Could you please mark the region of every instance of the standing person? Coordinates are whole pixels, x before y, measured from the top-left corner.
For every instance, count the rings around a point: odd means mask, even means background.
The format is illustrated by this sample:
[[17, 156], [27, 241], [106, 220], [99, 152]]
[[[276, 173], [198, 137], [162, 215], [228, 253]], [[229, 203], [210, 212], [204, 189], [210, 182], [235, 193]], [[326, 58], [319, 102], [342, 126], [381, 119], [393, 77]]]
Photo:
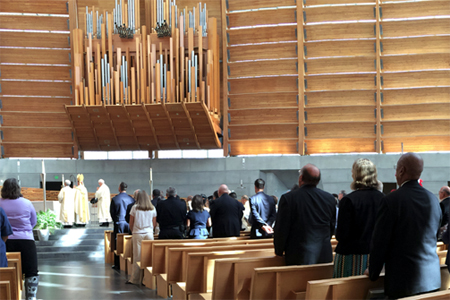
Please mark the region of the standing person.
[[8, 265], [6, 253], [6, 245], [5, 243], [10, 235], [14, 234], [13, 233], [11, 226], [4, 210], [0, 206], [0, 233], [1, 237], [0, 242], [0, 268], [4, 267], [8, 267]]
[[152, 204], [149, 197], [146, 192], [143, 190], [138, 192], [136, 199], [136, 204], [132, 208], [130, 214], [130, 228], [132, 229], [133, 255], [133, 269], [131, 277], [127, 283], [136, 284], [140, 284], [141, 274], [141, 270], [137, 263], [140, 261], [141, 253], [141, 245], [143, 240], [154, 240], [153, 231], [156, 225], [156, 219], [157, 213], [155, 208]]
[[253, 239], [258, 238], [269, 238], [273, 237], [273, 230], [272, 226], [276, 219], [276, 212], [275, 203], [273, 197], [268, 195], [264, 193], [265, 183], [263, 179], [260, 178], [255, 181], [254, 185], [256, 194], [250, 198], [250, 206], [251, 210], [250, 219], [250, 223], [252, 224], [250, 237]]
[[109, 211], [111, 200], [110, 190], [103, 179], [100, 179], [98, 182], [99, 186], [96, 191], [95, 196], [98, 200], [97, 207], [98, 205], [98, 217], [100, 225], [100, 227], [109, 227], [109, 221], [111, 218]]
[[0, 206], [4, 210], [13, 230], [13, 234], [11, 234], [6, 242], [6, 248], [7, 252], [21, 252], [21, 258], [22, 272], [25, 278], [25, 288], [27, 300], [36, 300], [36, 296], [39, 281], [37, 252], [33, 234], [33, 229], [37, 221], [36, 212], [31, 202], [21, 196], [21, 189], [16, 178], [9, 178], [4, 183], [1, 192]]
[[169, 187], [166, 192], [167, 199], [159, 203], [157, 207], [157, 222], [160, 228], [159, 239], [183, 239], [184, 235], [186, 218], [186, 203], [178, 198], [176, 189], [172, 187]]
[[161, 200], [162, 202], [161, 195], [161, 191], [158, 189], [154, 189], [152, 193], [153, 199], [151, 201], [153, 206], [156, 208], [158, 204], [159, 204]]
[[219, 198], [213, 201], [210, 206], [211, 210], [210, 211], [211, 218], [214, 225], [213, 230], [213, 238], [240, 236], [241, 222], [243, 214], [244, 208], [241, 202], [237, 201], [233, 198], [229, 196], [229, 190], [227, 186], [223, 184], [219, 187], [218, 194]]
[[334, 261], [334, 278], [362, 275], [366, 269], [368, 264], [368, 255], [370, 251], [370, 243], [377, 213], [384, 194], [378, 190], [380, 183], [377, 179], [377, 170], [375, 165], [368, 159], [357, 159], [352, 166], [352, 175], [353, 181], [350, 186], [353, 191], [342, 198], [340, 202], [340, 211], [338, 219], [339, 220], [336, 232], [337, 246], [335, 250], [336, 253]]
[[307, 164], [300, 170], [299, 183], [299, 188], [282, 195], [279, 205], [274, 233], [274, 238], [275, 254], [281, 256], [285, 254], [286, 265], [305, 265], [323, 263], [328, 263], [333, 260], [331, 242], [331, 238], [335, 228], [336, 214], [336, 210], [334, 197], [330, 194], [317, 188], [321, 176], [320, 171], [317, 167], [311, 164]]
[[[136, 204], [136, 200], [140, 191], [142, 190], [138, 189], [136, 190], [135, 190], [132, 197], [133, 201], [132, 203], [128, 204], [126, 211], [125, 220], [129, 225], [130, 222], [130, 215], [132, 207]], [[130, 225], [129, 228], [129, 233], [132, 234], [132, 229]]]
[[192, 208], [187, 215], [187, 227], [189, 230], [189, 235], [188, 233], [189, 238], [194, 239], [208, 239], [209, 233], [206, 227], [211, 227], [211, 218], [209, 212], [205, 208], [203, 199], [201, 195], [195, 195], [192, 200]]
[[383, 197], [377, 216], [371, 244], [370, 261], [368, 273], [372, 281], [378, 280], [381, 270], [385, 267], [384, 287], [385, 295], [395, 299], [438, 290], [441, 286], [440, 263], [436, 252], [437, 234], [440, 227], [441, 217], [441, 212], [438, 199], [430, 192], [419, 185], [418, 180], [423, 170], [423, 159], [415, 153], [407, 153], [401, 156], [397, 164], [395, 174], [399, 189]]
[[444, 186], [440, 189], [439, 194], [440, 206], [442, 213], [441, 229], [440, 232], [442, 232], [447, 228], [448, 228], [449, 219], [450, 207], [450, 187], [446, 186]]
[[251, 209], [250, 210], [249, 198], [247, 195], [243, 195], [241, 198], [240, 202], [243, 204], [244, 208], [243, 215], [241, 221], [241, 230], [245, 230], [244, 231], [251, 227], [251, 225], [249, 221]]
[[65, 180], [64, 183], [65, 186], [61, 189], [58, 195], [58, 199], [61, 204], [60, 213], [60, 220], [64, 225], [69, 227], [73, 226], [74, 220], [74, 212], [75, 190], [70, 187], [72, 181], [68, 180]]
[[84, 184], [84, 175], [82, 174], [78, 174], [77, 177], [77, 186], [74, 188], [75, 192], [75, 210], [77, 217], [76, 223], [79, 224], [85, 224], [90, 221], [89, 204], [88, 192]]
[[[118, 233], [129, 233], [129, 225], [125, 219], [127, 207], [134, 202], [134, 199], [129, 196], [126, 192], [127, 188], [127, 183], [121, 182], [118, 189], [119, 194], [114, 197], [113, 198], [110, 205], [110, 214], [113, 220], [114, 225], [113, 238], [114, 244], [113, 246], [115, 251], [115, 247]], [[114, 264], [113, 268], [118, 270], [120, 266], [120, 257], [114, 254]]]

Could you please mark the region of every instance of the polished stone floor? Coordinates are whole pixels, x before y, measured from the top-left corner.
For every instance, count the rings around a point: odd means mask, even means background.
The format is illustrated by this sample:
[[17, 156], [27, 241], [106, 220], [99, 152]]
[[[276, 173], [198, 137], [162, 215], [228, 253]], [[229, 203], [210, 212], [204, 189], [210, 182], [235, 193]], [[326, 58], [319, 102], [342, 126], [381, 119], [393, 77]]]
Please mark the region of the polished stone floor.
[[155, 290], [150, 290], [143, 286], [138, 286], [125, 284], [126, 278], [123, 272], [114, 271], [110, 265], [105, 264], [103, 260], [73, 261], [65, 261], [57, 260], [53, 261], [47, 260], [39, 261], [39, 272], [40, 278], [39, 289], [37, 295], [37, 299], [50, 300], [88, 300], [92, 299], [99, 300], [122, 299], [132, 300], [139, 299], [162, 299], [157, 294]]

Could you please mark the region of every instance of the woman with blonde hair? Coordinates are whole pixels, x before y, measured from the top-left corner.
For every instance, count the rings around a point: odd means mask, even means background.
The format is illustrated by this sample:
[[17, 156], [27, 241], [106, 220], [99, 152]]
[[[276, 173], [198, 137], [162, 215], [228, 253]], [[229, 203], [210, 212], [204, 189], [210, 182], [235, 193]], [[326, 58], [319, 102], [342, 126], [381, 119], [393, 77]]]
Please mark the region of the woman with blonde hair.
[[381, 184], [377, 179], [377, 173], [376, 166], [368, 159], [362, 158], [355, 161], [352, 168], [352, 175], [353, 181], [350, 186], [353, 191], [343, 197], [339, 204], [339, 208], [338, 223], [336, 233], [336, 237], [338, 244], [335, 250], [336, 254], [334, 261], [334, 278], [362, 275], [368, 266], [368, 258], [370, 250], [370, 243], [375, 223], [377, 212], [384, 194], [378, 190]]
[[141, 251], [141, 245], [143, 240], [154, 240], [153, 231], [156, 225], [156, 210], [152, 204], [149, 197], [145, 191], [141, 189], [137, 194], [135, 199], [137, 203], [132, 208], [130, 214], [130, 228], [132, 231], [133, 253], [133, 271], [130, 280], [125, 283], [134, 284], [141, 284], [141, 272], [140, 268], [136, 263], [140, 261]]

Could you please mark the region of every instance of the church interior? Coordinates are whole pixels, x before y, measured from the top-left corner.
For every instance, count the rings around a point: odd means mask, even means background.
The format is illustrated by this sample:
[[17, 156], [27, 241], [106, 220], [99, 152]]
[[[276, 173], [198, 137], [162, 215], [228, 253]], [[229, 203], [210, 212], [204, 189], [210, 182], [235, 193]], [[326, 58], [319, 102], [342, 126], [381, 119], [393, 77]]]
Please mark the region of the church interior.
[[[383, 195], [403, 187], [398, 179], [399, 165], [405, 153], [417, 153], [423, 161], [419, 184], [441, 201], [441, 187], [450, 187], [450, 0], [30, 0], [0, 0], [0, 185], [3, 189], [14, 177], [20, 186], [20, 196], [31, 201], [36, 213], [52, 210], [60, 227], [43, 241], [34, 228], [39, 272], [39, 287], [33, 298], [27, 295], [26, 262], [20, 252], [6, 252], [9, 267], [0, 267], [0, 299], [181, 299], [185, 300], [236, 299], [379, 299], [388, 280], [383, 273], [376, 282], [364, 275], [333, 279], [333, 262], [290, 267], [274, 250], [274, 239], [254, 239], [249, 228], [232, 237], [210, 237], [202, 241], [157, 238], [141, 241], [138, 260], [132, 233], [117, 230], [110, 206], [111, 198], [125, 192], [132, 197], [135, 190], [146, 190], [150, 200], [155, 189], [168, 199], [172, 186], [183, 201], [195, 195], [211, 196], [225, 183], [238, 199], [255, 194], [257, 178], [265, 182], [264, 192], [280, 200], [297, 186], [307, 164], [321, 169], [317, 188], [332, 194], [351, 193], [356, 160], [364, 158], [374, 163]], [[435, 248], [440, 264], [441, 286], [431, 294], [415, 295], [404, 299], [450, 299], [450, 275], [447, 269], [448, 245], [439, 239]], [[72, 204], [68, 227], [63, 190], [68, 186], [84, 204]], [[110, 186], [105, 209], [97, 191], [104, 185]], [[334, 253], [339, 240], [332, 233], [329, 240]], [[129, 284], [138, 265], [139, 284]]]

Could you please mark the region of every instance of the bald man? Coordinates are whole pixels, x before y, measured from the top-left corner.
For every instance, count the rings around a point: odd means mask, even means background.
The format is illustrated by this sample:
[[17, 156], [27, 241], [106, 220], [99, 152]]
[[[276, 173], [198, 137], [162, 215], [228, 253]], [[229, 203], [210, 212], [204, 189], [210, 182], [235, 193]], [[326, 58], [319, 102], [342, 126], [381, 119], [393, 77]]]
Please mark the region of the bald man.
[[315, 166], [311, 164], [307, 164], [300, 170], [299, 181], [299, 188], [282, 195], [279, 203], [274, 232], [274, 239], [275, 253], [280, 256], [285, 255], [286, 265], [306, 265], [333, 262], [332, 249], [330, 240], [334, 232], [336, 219], [336, 211], [335, 198], [330, 194], [316, 187], [320, 180], [321, 175], [319, 169]]
[[210, 204], [210, 213], [212, 221], [212, 225], [213, 235], [214, 238], [223, 237], [231, 237], [240, 235], [241, 224], [241, 220], [243, 215], [244, 207], [242, 203], [233, 198], [229, 196], [229, 188], [225, 185], [221, 185], [218, 190], [218, 195], [219, 197]]
[[385, 268], [384, 288], [385, 294], [391, 299], [395, 299], [438, 290], [441, 286], [440, 263], [436, 251], [437, 235], [441, 222], [441, 211], [438, 200], [432, 193], [421, 187], [418, 181], [423, 170], [423, 160], [418, 154], [408, 153], [401, 156], [397, 164], [395, 177], [400, 188], [382, 198], [373, 233], [369, 267], [369, 275], [371, 280], [377, 280], [384, 264]]
[[450, 212], [450, 189], [448, 186], [444, 186], [440, 189], [439, 193], [440, 205], [442, 213], [442, 218], [441, 227], [442, 227], [446, 226], [449, 222], [448, 215]]

